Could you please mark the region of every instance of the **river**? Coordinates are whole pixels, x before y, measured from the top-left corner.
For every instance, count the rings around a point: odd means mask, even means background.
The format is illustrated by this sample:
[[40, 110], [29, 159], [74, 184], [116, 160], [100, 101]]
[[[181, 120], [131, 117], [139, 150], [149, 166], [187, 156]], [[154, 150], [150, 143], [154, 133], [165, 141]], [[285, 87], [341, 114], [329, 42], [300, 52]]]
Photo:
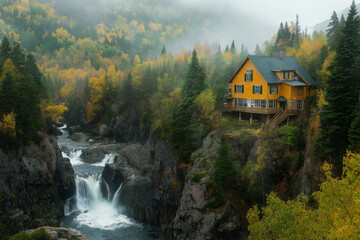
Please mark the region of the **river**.
[[[88, 164], [81, 161], [80, 156], [83, 150], [90, 146], [90, 142], [75, 142], [67, 138], [69, 135], [66, 126], [60, 128], [62, 135], [58, 137], [58, 143], [62, 149], [68, 149], [64, 152], [62, 152], [63, 156], [69, 158], [74, 169], [76, 182], [76, 193], [74, 197], [68, 200], [65, 206], [65, 216], [61, 222], [61, 226], [78, 230], [83, 234], [87, 234], [90, 240], [144, 240], [165, 239], [163, 233], [157, 228], [140, 223], [130, 218], [123, 214], [123, 208], [117, 204], [117, 199], [121, 193], [121, 185], [113, 197], [109, 192], [107, 184], [102, 178], [101, 174], [105, 164], [112, 164], [115, 155], [109, 154], [97, 164]], [[92, 145], [97, 143], [92, 142]]]

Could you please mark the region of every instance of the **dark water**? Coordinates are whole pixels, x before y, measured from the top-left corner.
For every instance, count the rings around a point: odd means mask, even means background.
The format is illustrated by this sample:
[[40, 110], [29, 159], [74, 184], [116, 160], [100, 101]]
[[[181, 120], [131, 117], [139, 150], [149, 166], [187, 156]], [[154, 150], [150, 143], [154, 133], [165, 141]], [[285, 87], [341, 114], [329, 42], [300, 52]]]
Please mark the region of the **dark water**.
[[68, 137], [68, 132], [61, 128], [63, 135], [58, 137], [58, 142], [61, 147], [67, 151], [62, 154], [70, 159], [75, 172], [77, 190], [75, 195], [65, 206], [65, 216], [61, 222], [61, 226], [78, 230], [83, 234], [87, 234], [90, 240], [152, 240], [157, 239], [161, 240], [165, 239], [163, 233], [157, 228], [145, 225], [123, 215], [122, 206], [118, 206], [116, 200], [121, 192], [121, 186], [113, 196], [104, 197], [100, 185], [104, 183], [101, 177], [101, 173], [104, 167], [105, 163], [111, 163], [113, 159], [114, 155], [108, 155], [97, 164], [88, 164], [81, 162], [80, 155], [83, 150], [91, 145], [88, 143], [80, 143], [71, 141]]

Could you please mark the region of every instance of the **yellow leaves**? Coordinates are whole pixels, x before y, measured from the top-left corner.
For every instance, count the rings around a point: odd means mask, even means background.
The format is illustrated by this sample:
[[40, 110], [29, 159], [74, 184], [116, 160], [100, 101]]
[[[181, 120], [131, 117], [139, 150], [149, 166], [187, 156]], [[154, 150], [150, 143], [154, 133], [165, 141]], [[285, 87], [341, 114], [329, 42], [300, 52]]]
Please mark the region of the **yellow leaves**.
[[151, 22], [149, 23], [149, 27], [153, 32], [157, 32], [161, 30], [162, 26], [162, 25], [158, 23]]
[[249, 239], [357, 239], [360, 235], [360, 155], [355, 153], [348, 152], [343, 159], [344, 166], [342, 178], [333, 178], [331, 175], [331, 166], [325, 162], [323, 170], [327, 179], [320, 185], [320, 191], [313, 194], [318, 203], [318, 209], [311, 209], [306, 206], [307, 198], [302, 195], [295, 200], [285, 202], [281, 200], [273, 193], [268, 196], [267, 205], [260, 210], [256, 206], [249, 210], [247, 217], [249, 222], [248, 228], [250, 232]]
[[139, 56], [140, 55], [135, 55], [134, 59], [134, 63], [135, 67], [136, 65], [140, 64], [141, 60]]
[[137, 27], [138, 23], [138, 21], [136, 20], [131, 20], [130, 25], [134, 27], [135, 29]]
[[12, 137], [16, 137], [16, 114], [13, 112], [10, 113], [3, 116], [1, 121], [0, 122], [0, 132], [5, 135]]
[[141, 34], [145, 34], [146, 32], [145, 33], [145, 28], [143, 24], [140, 24], [137, 28], [137, 33]]
[[54, 122], [57, 122], [63, 118], [63, 113], [68, 110], [66, 106], [62, 105], [52, 105], [47, 102], [48, 101], [43, 101], [40, 106], [41, 107], [42, 115], [43, 119], [52, 118], [50, 119]]
[[75, 43], [75, 37], [70, 34], [66, 29], [62, 28], [58, 28], [55, 33], [52, 33], [52, 36], [56, 38], [60, 44], [69, 43]]

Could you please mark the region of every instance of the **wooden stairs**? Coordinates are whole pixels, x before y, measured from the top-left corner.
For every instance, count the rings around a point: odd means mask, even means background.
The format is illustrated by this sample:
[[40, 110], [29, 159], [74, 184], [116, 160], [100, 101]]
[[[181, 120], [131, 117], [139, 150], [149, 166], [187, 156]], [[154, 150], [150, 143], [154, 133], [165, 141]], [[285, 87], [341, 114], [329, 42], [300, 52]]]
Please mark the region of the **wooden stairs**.
[[286, 109], [287, 110], [282, 110], [276, 113], [272, 119], [263, 126], [264, 127], [276, 126], [283, 122], [289, 115], [288, 114], [288, 110]]

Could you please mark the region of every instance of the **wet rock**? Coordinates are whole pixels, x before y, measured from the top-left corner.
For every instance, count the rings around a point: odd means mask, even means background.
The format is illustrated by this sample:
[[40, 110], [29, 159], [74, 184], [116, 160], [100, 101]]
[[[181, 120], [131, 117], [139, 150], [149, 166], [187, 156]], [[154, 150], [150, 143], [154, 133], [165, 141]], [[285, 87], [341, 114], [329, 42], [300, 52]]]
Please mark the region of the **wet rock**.
[[68, 228], [59, 227], [55, 227], [43, 226], [45, 227], [40, 227], [36, 229], [26, 230], [27, 233], [30, 234], [40, 229], [44, 229], [48, 234], [50, 234], [53, 240], [59, 240], [63, 239], [70, 240], [88, 240], [88, 239], [87, 235], [83, 235], [78, 231], [74, 229]]
[[88, 135], [82, 132], [75, 132], [77, 133], [73, 133], [69, 136], [69, 140], [70, 139], [74, 141], [81, 142], [86, 142], [91, 138]]
[[55, 138], [44, 135], [39, 145], [31, 144], [24, 147], [20, 147], [18, 151], [6, 152], [0, 149], [0, 192], [4, 194], [3, 198], [4, 200], [1, 206], [3, 221], [6, 227], [11, 233], [15, 233], [21, 230], [46, 225], [58, 226], [60, 223], [60, 219], [63, 214], [63, 204], [66, 198], [74, 194], [75, 186], [73, 171], [71, 166], [68, 160], [62, 158], [60, 150], [56, 142]]
[[101, 138], [109, 138], [113, 137], [113, 132], [112, 128], [108, 127], [106, 124], [102, 124], [99, 129], [99, 134]]
[[76, 125], [68, 127], [68, 130], [70, 135], [77, 132], [81, 132], [81, 128], [80, 125]]
[[118, 155], [121, 151], [127, 144], [122, 144], [118, 143], [120, 144], [108, 144], [93, 146], [88, 148], [83, 151], [81, 155], [81, 159], [85, 162], [91, 164], [101, 162], [104, 158], [106, 154], [113, 154]]
[[123, 182], [124, 178], [122, 173], [120, 169], [116, 168], [114, 165], [106, 164], [106, 165], [102, 173], [102, 177], [106, 182], [108, 184], [111, 196], [115, 196], [113, 195]]

